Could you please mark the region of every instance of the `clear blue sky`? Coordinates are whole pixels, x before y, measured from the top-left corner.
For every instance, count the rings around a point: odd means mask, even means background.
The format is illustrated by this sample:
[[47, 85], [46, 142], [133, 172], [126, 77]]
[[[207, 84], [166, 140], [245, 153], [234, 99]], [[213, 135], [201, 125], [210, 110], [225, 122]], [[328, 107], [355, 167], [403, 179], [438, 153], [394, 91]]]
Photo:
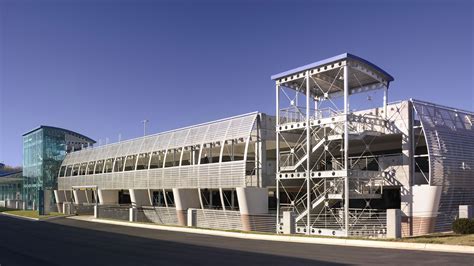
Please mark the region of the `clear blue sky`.
[[22, 165], [22, 134], [41, 124], [67, 128], [104, 141], [107, 136], [114, 143], [120, 132], [124, 140], [142, 135], [142, 119], [150, 119], [148, 132], [157, 132], [257, 110], [274, 114], [274, 84], [270, 79], [270, 75], [298, 66], [346, 52], [360, 56], [380, 66], [395, 77], [390, 93], [390, 100], [416, 98], [470, 110], [474, 110], [473, 81], [473, 4], [469, 1], [193, 1], [138, 1], [86, 0], [82, 1], [0, 0], [0, 161], [13, 165]]

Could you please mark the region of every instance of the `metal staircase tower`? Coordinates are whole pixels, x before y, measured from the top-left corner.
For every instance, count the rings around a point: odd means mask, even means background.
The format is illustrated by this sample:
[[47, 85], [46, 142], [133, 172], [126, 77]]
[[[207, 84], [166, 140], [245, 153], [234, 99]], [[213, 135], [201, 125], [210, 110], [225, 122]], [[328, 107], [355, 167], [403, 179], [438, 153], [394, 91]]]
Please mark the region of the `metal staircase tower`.
[[[276, 84], [276, 161], [277, 165], [276, 182], [277, 214], [278, 224], [283, 211], [294, 211], [296, 219], [297, 233], [348, 236], [352, 228], [355, 228], [358, 217], [351, 214], [350, 199], [366, 199], [368, 203], [363, 211], [370, 210], [370, 199], [380, 197], [383, 184], [383, 169], [371, 170], [359, 167], [360, 163], [370, 152], [370, 142], [386, 132], [387, 95], [389, 84], [393, 79], [390, 75], [370, 62], [350, 54], [344, 54], [272, 76]], [[377, 114], [351, 109], [350, 101], [354, 95], [370, 92], [383, 90], [383, 110]], [[357, 145], [358, 149], [351, 149], [351, 144]]]

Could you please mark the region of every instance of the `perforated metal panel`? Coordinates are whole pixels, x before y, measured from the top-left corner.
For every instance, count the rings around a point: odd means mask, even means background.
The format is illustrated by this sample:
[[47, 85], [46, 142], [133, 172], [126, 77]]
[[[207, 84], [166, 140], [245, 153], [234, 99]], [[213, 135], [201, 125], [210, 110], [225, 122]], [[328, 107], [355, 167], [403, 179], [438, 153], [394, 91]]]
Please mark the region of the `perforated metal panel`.
[[200, 209], [196, 209], [197, 221], [197, 227], [206, 228], [210, 228], [228, 230], [243, 230], [241, 216], [239, 211], [228, 211], [216, 210]]
[[474, 113], [466, 111], [461, 111], [424, 102], [414, 100], [413, 104], [424, 131], [428, 148], [430, 169], [430, 186], [442, 186], [442, 191], [439, 208], [435, 226], [435, 231], [439, 231], [450, 230], [451, 224], [458, 212], [458, 206], [466, 204], [474, 204], [474, 129], [473, 125], [474, 117]]
[[[245, 186], [245, 172], [246, 164], [244, 160], [227, 162], [191, 165], [152, 169], [109, 173], [59, 178], [59, 189], [69, 189], [73, 186], [86, 185], [96, 185], [102, 189], [114, 189], [147, 188], [155, 189], [164, 188], [196, 188], [200, 187], [211, 188], [221, 188]], [[247, 140], [250, 136], [257, 119], [258, 112], [244, 115], [163, 133], [76, 152], [68, 154], [63, 162], [63, 166], [139, 154], [181, 148], [208, 143], [218, 142], [222, 143], [226, 140], [241, 138]]]

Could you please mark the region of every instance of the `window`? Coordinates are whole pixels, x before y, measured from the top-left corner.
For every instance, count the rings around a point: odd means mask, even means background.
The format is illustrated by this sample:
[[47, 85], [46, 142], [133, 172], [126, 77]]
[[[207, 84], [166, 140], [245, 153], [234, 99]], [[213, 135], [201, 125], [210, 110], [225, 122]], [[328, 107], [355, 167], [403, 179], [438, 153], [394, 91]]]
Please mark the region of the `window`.
[[130, 171], [135, 170], [135, 165], [137, 160], [137, 156], [135, 155], [129, 155], [131, 156], [127, 156], [125, 164], [125, 171]]
[[79, 173], [79, 169], [80, 165], [78, 164], [77, 164], [73, 166], [72, 172], [72, 176], [77, 176]]
[[115, 161], [114, 170], [112, 171], [117, 172], [122, 172], [125, 164], [125, 157], [118, 157]]
[[180, 152], [173, 149], [169, 149], [171, 150], [168, 150], [165, 159], [165, 166], [163, 167], [171, 167], [176, 166], [179, 164], [179, 160]]
[[89, 162], [87, 170], [87, 174], [90, 175], [94, 174], [94, 170], [96, 162]]
[[104, 163], [104, 161], [102, 160], [98, 160], [100, 161], [97, 161], [94, 170], [95, 168], [94, 174], [99, 174], [103, 173]]
[[107, 159], [105, 163], [104, 169], [104, 173], [108, 173], [112, 172], [113, 168], [113, 165], [115, 158], [109, 158], [111, 159]]
[[164, 157], [162, 152], [153, 152], [150, 163], [150, 169], [158, 168], [162, 168], [163, 164], [163, 157]]
[[81, 164], [79, 171], [79, 175], [86, 175], [86, 173], [87, 163], [82, 163], [84, 164]]
[[138, 155], [137, 164], [136, 170], [139, 170], [148, 169], [149, 159], [150, 159], [150, 155], [151, 154], [146, 153]]
[[202, 151], [200, 164], [204, 164], [211, 163], [219, 162], [220, 150], [220, 145], [217, 144], [219, 143], [208, 143], [203, 145], [203, 149]]
[[68, 167], [67, 165], [66, 172], [65, 176], [71, 176], [72, 172], [72, 165], [69, 165]]
[[194, 147], [188, 146], [190, 147], [185, 147], [183, 152], [182, 157], [181, 165], [190, 165], [194, 164], [193, 161], [193, 155], [195, 152]]
[[65, 175], [66, 170], [66, 166], [61, 166], [59, 175], [60, 177], [64, 177]]
[[235, 156], [234, 147], [234, 140], [226, 140], [224, 143], [224, 145], [222, 157], [222, 162], [233, 161], [235, 160], [234, 154]]

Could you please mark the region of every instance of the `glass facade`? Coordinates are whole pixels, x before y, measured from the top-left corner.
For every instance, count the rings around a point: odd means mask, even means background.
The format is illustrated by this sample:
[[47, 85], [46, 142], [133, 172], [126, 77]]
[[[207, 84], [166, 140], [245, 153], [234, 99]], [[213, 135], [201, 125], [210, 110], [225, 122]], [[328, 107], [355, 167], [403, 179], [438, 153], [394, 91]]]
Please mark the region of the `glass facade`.
[[[39, 194], [42, 190], [52, 190], [57, 189], [57, 178], [62, 161], [68, 151], [81, 149], [84, 146], [88, 146], [95, 141], [76, 133], [59, 128], [42, 126], [24, 135], [23, 136], [23, 199], [29, 208], [38, 206]], [[53, 203], [53, 194], [50, 199], [46, 199]]]
[[5, 174], [1, 176], [0, 177], [0, 201], [13, 200], [19, 200], [23, 197], [21, 197], [22, 189], [22, 182], [21, 178], [22, 174], [21, 172], [17, 173]]

